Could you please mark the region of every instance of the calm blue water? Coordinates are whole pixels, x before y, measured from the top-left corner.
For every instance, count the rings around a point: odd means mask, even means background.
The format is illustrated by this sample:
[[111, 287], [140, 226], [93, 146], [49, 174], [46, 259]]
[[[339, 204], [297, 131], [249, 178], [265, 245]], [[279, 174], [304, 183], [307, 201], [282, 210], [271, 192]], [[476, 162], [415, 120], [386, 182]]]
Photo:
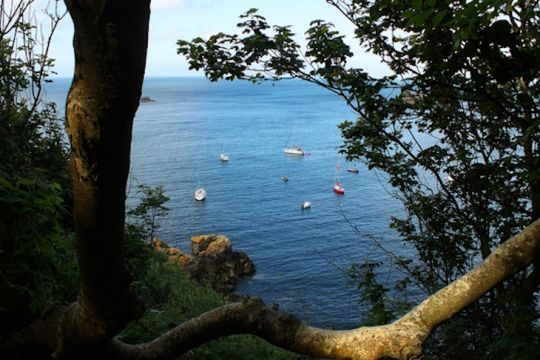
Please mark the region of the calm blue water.
[[[293, 313], [313, 325], [341, 328], [356, 327], [364, 309], [353, 290], [347, 287], [344, 272], [350, 264], [368, 259], [389, 262], [384, 253], [367, 238], [359, 236], [347, 222], [344, 216], [362, 232], [375, 236], [388, 248], [399, 254], [411, 252], [401, 245], [387, 225], [391, 215], [401, 215], [402, 209], [398, 201], [391, 197], [383, 175], [370, 172], [360, 164], [347, 164], [337, 153], [341, 140], [337, 125], [345, 119], [354, 120], [354, 115], [338, 97], [314, 86], [295, 81], [260, 85], [238, 82], [211, 83], [201, 78], [150, 78], [145, 80], [143, 95], [156, 99], [155, 103], [141, 104], [135, 119], [131, 166], [132, 186], [131, 197], [135, 196], [133, 186], [139, 183], [165, 186], [170, 201], [167, 205], [171, 210], [159, 230], [159, 236], [169, 243], [188, 251], [191, 236], [204, 233], [223, 233], [232, 239], [234, 249], [245, 251], [255, 262], [258, 270], [253, 277], [242, 282], [237, 289], [237, 293], [261, 296], [268, 303], [280, 303], [280, 308]], [[63, 107], [69, 83], [67, 79], [57, 79], [48, 89], [48, 98]], [[304, 147], [311, 155], [301, 157], [287, 156], [282, 152], [290, 135], [292, 143]], [[341, 179], [346, 189], [346, 195], [341, 197], [331, 192], [337, 161], [341, 163]], [[199, 180], [208, 193], [205, 202], [194, 202], [193, 193]], [[231, 157], [227, 164], [218, 160], [222, 144]], [[380, 280], [391, 284], [397, 274], [394, 270]], [[354, 165], [360, 168], [359, 174], [346, 173], [345, 168]], [[308, 199], [313, 208], [301, 211], [300, 204]], [[279, 179], [287, 175], [290, 182], [284, 183]]]

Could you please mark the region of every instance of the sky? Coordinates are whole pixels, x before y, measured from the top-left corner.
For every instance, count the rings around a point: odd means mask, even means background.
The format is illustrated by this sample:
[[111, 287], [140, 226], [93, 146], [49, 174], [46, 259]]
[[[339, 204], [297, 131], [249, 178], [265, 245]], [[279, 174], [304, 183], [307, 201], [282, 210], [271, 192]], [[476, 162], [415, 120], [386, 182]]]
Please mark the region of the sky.
[[[235, 33], [240, 14], [251, 8], [258, 8], [261, 15], [265, 16], [271, 25], [292, 25], [298, 41], [302, 44], [303, 34], [308, 28], [311, 20], [322, 19], [332, 22], [340, 32], [344, 34], [355, 55], [351, 64], [369, 71], [373, 75], [381, 75], [386, 73], [386, 69], [376, 57], [365, 54], [356, 44], [352, 36], [353, 26], [338, 11], [323, 0], [152, 0], [146, 76], [197, 76], [202, 74], [189, 70], [185, 59], [176, 53], [176, 43], [178, 39], [190, 40], [198, 36], [205, 38], [218, 32]], [[73, 51], [72, 47], [73, 27], [71, 19], [67, 15], [59, 26], [53, 39], [50, 56], [55, 59], [55, 70], [58, 77], [71, 77], [73, 72]], [[36, 10], [48, 1], [39, 0], [35, 6]], [[36, 11], [38, 22], [44, 18]]]

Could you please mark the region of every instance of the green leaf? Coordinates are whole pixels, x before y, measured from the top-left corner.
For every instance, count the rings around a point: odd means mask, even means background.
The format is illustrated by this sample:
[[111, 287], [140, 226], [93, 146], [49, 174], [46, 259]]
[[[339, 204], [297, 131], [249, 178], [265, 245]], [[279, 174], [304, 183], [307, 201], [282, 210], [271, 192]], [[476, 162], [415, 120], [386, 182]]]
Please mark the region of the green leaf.
[[435, 27], [441, 23], [441, 22], [445, 17], [447, 13], [447, 10], [443, 10], [443, 11], [438, 12], [433, 19], [433, 26]]

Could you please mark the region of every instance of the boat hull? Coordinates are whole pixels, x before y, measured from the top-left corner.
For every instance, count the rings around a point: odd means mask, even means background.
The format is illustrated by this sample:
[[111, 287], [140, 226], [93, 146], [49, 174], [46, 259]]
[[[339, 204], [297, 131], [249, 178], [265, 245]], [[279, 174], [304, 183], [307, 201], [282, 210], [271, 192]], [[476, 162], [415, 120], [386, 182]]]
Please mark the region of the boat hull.
[[206, 192], [203, 188], [199, 188], [195, 190], [194, 196], [195, 200], [200, 201], [201, 201], [205, 200], [206, 196]]
[[301, 156], [305, 155], [305, 151], [300, 148], [285, 148], [284, 151], [284, 153], [290, 155]]
[[334, 185], [333, 189], [334, 193], [335, 193], [339, 195], [343, 195], [345, 194], [345, 190], [342, 186], [336, 185]]

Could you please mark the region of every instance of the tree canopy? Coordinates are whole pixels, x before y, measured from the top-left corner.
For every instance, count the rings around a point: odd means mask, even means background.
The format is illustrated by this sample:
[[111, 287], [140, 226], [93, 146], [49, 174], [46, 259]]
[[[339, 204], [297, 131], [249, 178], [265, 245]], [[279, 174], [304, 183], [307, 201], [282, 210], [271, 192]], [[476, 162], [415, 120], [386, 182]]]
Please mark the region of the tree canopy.
[[[357, 119], [344, 121], [340, 126], [344, 141], [341, 151], [351, 160], [362, 160], [369, 168], [383, 170], [407, 210], [407, 217], [393, 219], [390, 225], [399, 232], [403, 240], [415, 245], [419, 259], [400, 259], [400, 264], [419, 287], [430, 293], [461, 276], [491, 254], [492, 250], [528, 223], [540, 217], [540, 137], [539, 30], [540, 10], [538, 2], [487, 0], [465, 2], [448, 1], [327, 0], [355, 26], [355, 38], [364, 50], [376, 55], [390, 70], [389, 75], [378, 77], [370, 75], [369, 70], [349, 65], [353, 56], [350, 47], [334, 25], [323, 20], [315, 20], [305, 33], [306, 45], [304, 50], [296, 41], [292, 29], [287, 26], [271, 26], [254, 8], [242, 15], [238, 34], [219, 33], [206, 39], [178, 40], [178, 53], [185, 56], [193, 70], [202, 70], [211, 81], [241, 79], [257, 81], [297, 78], [316, 84], [340, 96], [357, 114]], [[472, 323], [485, 323], [469, 339], [472, 348], [483, 354], [492, 343], [483, 345], [475, 338], [486, 339], [506, 335], [522, 339], [536, 315], [535, 307], [536, 275], [529, 269], [502, 285], [478, 306], [465, 313]], [[525, 314], [510, 325], [507, 321], [518, 305]], [[464, 335], [458, 331], [447, 341], [451, 344]]]

